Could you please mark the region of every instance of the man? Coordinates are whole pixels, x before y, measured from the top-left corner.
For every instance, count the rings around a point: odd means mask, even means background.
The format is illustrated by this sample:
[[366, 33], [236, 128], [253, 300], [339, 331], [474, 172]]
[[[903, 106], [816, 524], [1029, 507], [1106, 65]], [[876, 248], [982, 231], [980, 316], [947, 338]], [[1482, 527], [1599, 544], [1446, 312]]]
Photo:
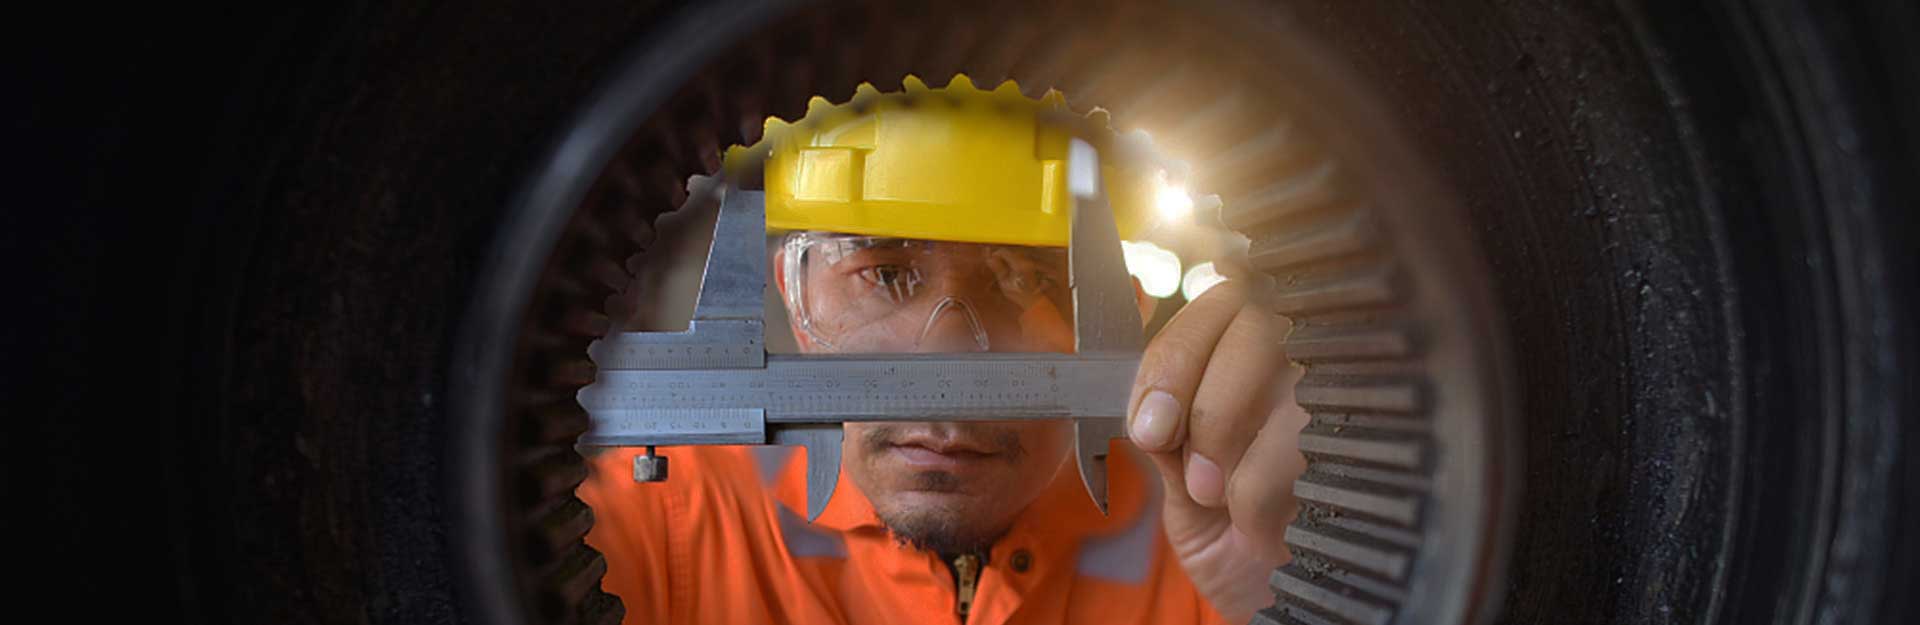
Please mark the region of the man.
[[[1086, 495], [1072, 461], [1072, 425], [1056, 421], [846, 424], [843, 469], [835, 497], [814, 524], [805, 521], [803, 458], [769, 449], [704, 447], [676, 450], [671, 481], [637, 485], [629, 475], [633, 450], [603, 454], [578, 494], [595, 509], [597, 524], [587, 540], [608, 558], [604, 587], [626, 600], [629, 623], [1129, 623], [1240, 622], [1271, 601], [1266, 573], [1289, 557], [1280, 541], [1295, 509], [1290, 483], [1305, 469], [1296, 438], [1306, 416], [1291, 401], [1294, 372], [1278, 347], [1286, 322], [1251, 301], [1241, 285], [1229, 283], [1211, 289], [1181, 310], [1148, 345], [1130, 394], [1129, 439], [1142, 453], [1118, 453], [1110, 458], [1110, 513], [1103, 516]], [[1065, 108], [1057, 93], [1035, 103], [1009, 83], [983, 93], [961, 76], [937, 91], [909, 76], [904, 94], [882, 94], [865, 85], [846, 106], [817, 99], [806, 117], [790, 127], [771, 120], [763, 150], [769, 231], [785, 234], [771, 264], [798, 344], [807, 353], [1073, 351], [1073, 331], [1065, 249], [1068, 228], [1063, 160], [1067, 137], [1044, 119]], [[1101, 176], [1124, 237], [1142, 230], [1152, 178], [1112, 163]]]

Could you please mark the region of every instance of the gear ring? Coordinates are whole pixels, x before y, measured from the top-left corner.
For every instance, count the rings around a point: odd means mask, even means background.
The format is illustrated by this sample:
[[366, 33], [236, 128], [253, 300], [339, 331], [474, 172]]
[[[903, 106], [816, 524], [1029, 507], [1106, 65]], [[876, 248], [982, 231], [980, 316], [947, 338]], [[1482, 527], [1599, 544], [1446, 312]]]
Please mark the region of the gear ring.
[[[650, 243], [652, 218], [685, 202], [686, 176], [718, 170], [721, 145], [752, 143], [766, 115], [793, 116], [812, 93], [846, 93], [857, 82], [907, 74], [946, 75], [962, 71], [992, 82], [1006, 77], [1110, 106], [1122, 124], [1178, 119], [1163, 144], [1224, 145], [1196, 162], [1193, 189], [1225, 198], [1222, 220], [1250, 238], [1249, 261], [1279, 286], [1276, 311], [1295, 321], [1286, 348], [1309, 369], [1295, 393], [1314, 418], [1300, 438], [1311, 467], [1295, 488], [1304, 510], [1286, 538], [1297, 559], [1271, 576], [1278, 602], [1255, 620], [1282, 623], [1472, 622], [1491, 612], [1514, 496], [1498, 479], [1515, 462], [1511, 401], [1502, 393], [1506, 358], [1500, 338], [1486, 324], [1492, 307], [1466, 235], [1447, 223], [1448, 202], [1366, 102], [1366, 96], [1310, 54], [1292, 66], [1305, 88], [1249, 88], [1269, 66], [1251, 67], [1208, 12], [1161, 15], [1139, 7], [1101, 13], [1093, 25], [1072, 5], [1025, 17], [1023, 28], [991, 30], [992, 7], [938, 9], [904, 16], [885, 6], [808, 8], [717, 58], [656, 110], [587, 190], [534, 293], [534, 310], [521, 337], [509, 438], [512, 451], [509, 535], [537, 614], [551, 621], [609, 622], [619, 612], [596, 585], [606, 563], [580, 542], [593, 517], [571, 494], [585, 470], [567, 442], [585, 428], [585, 415], [571, 401], [572, 391], [592, 379], [584, 344], [610, 329], [606, 312], [628, 309], [640, 294], [625, 292], [626, 260]], [[1059, 32], [1112, 41], [1146, 41], [1108, 56], [1038, 34]], [[1197, 108], [1167, 94], [1222, 93]]]

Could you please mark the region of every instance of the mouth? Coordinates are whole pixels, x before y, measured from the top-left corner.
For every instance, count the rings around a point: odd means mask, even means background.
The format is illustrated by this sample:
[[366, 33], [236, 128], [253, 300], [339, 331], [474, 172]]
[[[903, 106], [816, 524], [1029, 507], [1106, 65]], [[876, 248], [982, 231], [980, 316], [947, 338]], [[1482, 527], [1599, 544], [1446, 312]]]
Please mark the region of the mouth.
[[909, 467], [918, 470], [955, 470], [977, 465], [996, 458], [998, 454], [982, 451], [972, 448], [957, 446], [942, 446], [922, 444], [903, 443], [889, 446], [888, 452], [900, 460]]
[[944, 431], [915, 430], [905, 432], [889, 441], [892, 447], [913, 447], [944, 455], [994, 455], [999, 451], [1001, 446], [995, 445], [995, 441], [985, 440], [977, 436], [969, 436], [952, 430]]
[[957, 478], [983, 470], [990, 465], [1005, 463], [1017, 463], [1024, 451], [1016, 432], [1012, 429], [979, 426], [959, 427], [952, 424], [912, 425], [889, 425], [878, 425], [863, 434], [869, 452], [888, 459], [896, 468], [918, 473], [939, 472]]
[[963, 431], [939, 428], [937, 429], [904, 431], [887, 442], [886, 451], [910, 470], [925, 471], [961, 472], [980, 467], [984, 464], [1008, 458], [1008, 454], [1004, 453], [1006, 441], [998, 441], [977, 436], [969, 436]]

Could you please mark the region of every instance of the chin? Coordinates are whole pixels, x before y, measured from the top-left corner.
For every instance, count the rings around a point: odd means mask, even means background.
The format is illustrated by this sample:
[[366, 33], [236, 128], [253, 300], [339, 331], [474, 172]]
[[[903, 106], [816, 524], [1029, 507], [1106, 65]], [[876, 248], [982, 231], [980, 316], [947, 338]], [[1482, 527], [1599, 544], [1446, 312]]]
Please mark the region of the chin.
[[986, 551], [1008, 528], [1005, 520], [987, 518], [981, 514], [982, 507], [971, 502], [968, 496], [952, 493], [915, 493], [896, 494], [885, 506], [876, 506], [882, 521], [901, 543], [929, 552], [947, 554]]
[[894, 493], [891, 497], [891, 508], [904, 512], [913, 511], [921, 511], [943, 514], [956, 519], [969, 519], [980, 516], [984, 504], [992, 499], [981, 495], [965, 492], [910, 490]]
[[884, 489], [885, 507], [903, 511], [918, 509], [936, 509], [950, 515], [977, 515], [983, 510], [992, 508], [982, 505], [993, 500], [993, 493], [986, 489], [995, 482], [975, 475], [956, 474], [948, 471], [907, 469], [894, 474], [899, 477], [889, 480], [888, 488]]

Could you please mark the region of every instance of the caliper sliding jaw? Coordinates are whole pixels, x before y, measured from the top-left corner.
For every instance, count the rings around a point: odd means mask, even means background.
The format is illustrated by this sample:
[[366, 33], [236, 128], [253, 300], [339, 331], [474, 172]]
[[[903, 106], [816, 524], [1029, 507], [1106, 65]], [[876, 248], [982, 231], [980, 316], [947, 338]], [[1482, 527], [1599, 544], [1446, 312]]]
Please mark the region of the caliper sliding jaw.
[[1111, 439], [1122, 437], [1128, 398], [1121, 390], [1132, 386], [1145, 342], [1133, 285], [1125, 267], [1115, 218], [1099, 184], [1097, 152], [1083, 140], [1073, 139], [1069, 148], [1068, 187], [1072, 194], [1069, 267], [1074, 313], [1076, 354], [966, 354], [770, 355], [765, 351], [763, 306], [766, 272], [764, 192], [725, 187], [690, 329], [682, 332], [621, 332], [592, 343], [588, 354], [597, 367], [596, 380], [577, 395], [592, 420], [578, 444], [587, 447], [647, 447], [647, 453], [635, 458], [634, 475], [639, 482], [667, 480], [667, 460], [652, 448], [670, 445], [799, 445], [807, 451], [807, 519], [817, 519], [831, 497], [840, 472], [844, 422], [1073, 419], [1076, 459], [1086, 489], [1103, 514], [1107, 509], [1107, 459]]

